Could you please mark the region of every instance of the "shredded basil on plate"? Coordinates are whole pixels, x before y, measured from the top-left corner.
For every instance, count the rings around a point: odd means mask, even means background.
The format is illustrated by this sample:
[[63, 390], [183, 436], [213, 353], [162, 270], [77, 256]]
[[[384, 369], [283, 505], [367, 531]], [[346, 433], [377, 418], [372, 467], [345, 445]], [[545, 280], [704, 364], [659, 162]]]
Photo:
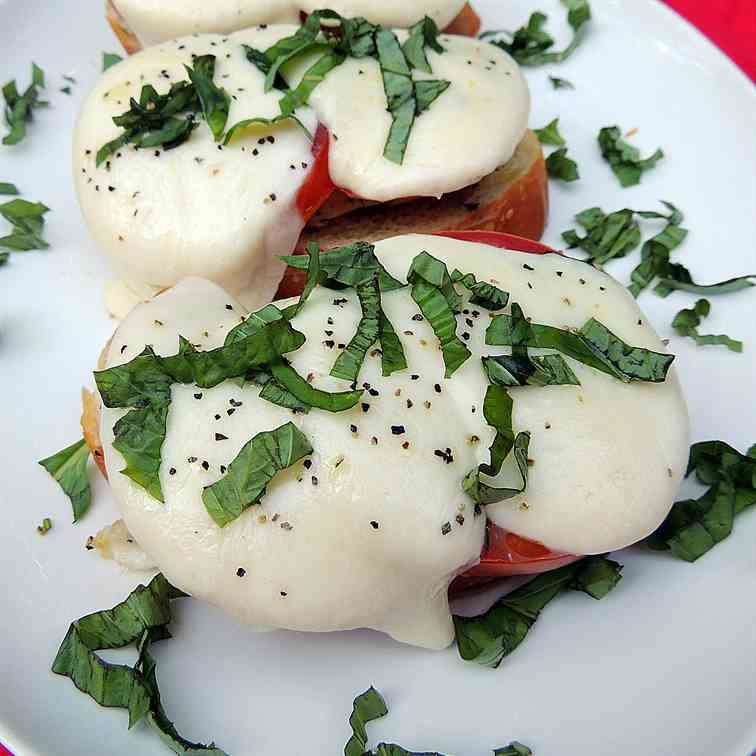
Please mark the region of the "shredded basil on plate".
[[[352, 734], [344, 749], [344, 756], [444, 756], [437, 752], [411, 752], [396, 744], [380, 743], [374, 751], [368, 749], [368, 743], [367, 724], [388, 715], [388, 708], [382, 695], [372, 686], [354, 699], [352, 712], [349, 719], [349, 724]], [[494, 756], [532, 756], [532, 750], [518, 742], [513, 742], [504, 748], [494, 749]]]
[[712, 345], [722, 345], [735, 352], [743, 352], [743, 343], [733, 339], [726, 335], [711, 335], [699, 334], [698, 329], [703, 319], [710, 314], [710, 303], [705, 299], [700, 299], [695, 304], [693, 308], [680, 310], [673, 319], [672, 326], [679, 335], [692, 338], [699, 346]]
[[756, 285], [756, 274], [749, 274], [710, 284], [700, 284], [694, 281], [689, 271], [682, 265], [675, 263], [670, 263], [664, 270], [661, 279], [653, 291], [663, 297], [667, 297], [674, 289], [697, 294], [710, 296], [733, 293], [752, 287]]
[[[211, 756], [226, 756], [225, 752], [211, 744], [192, 743], [181, 737], [164, 712], [157, 683], [155, 661], [150, 652], [151, 643], [172, 637], [167, 627], [171, 621], [170, 601], [186, 595], [169, 584], [162, 574], [158, 574], [147, 586], [140, 585], [122, 602], [110, 609], [88, 615], [72, 623], [58, 651], [52, 667], [52, 672], [70, 678], [76, 687], [104, 707], [126, 709], [129, 714], [129, 729], [145, 718], [157, 731], [159, 736], [171, 750], [179, 754], [207, 753]], [[135, 645], [139, 654], [135, 666], [110, 664], [102, 660], [96, 652], [100, 650], [122, 648]]]
[[522, 643], [543, 609], [556, 597], [567, 590], [580, 590], [595, 599], [602, 599], [620, 582], [622, 566], [616, 562], [601, 556], [592, 556], [537, 576], [519, 588], [500, 599], [483, 614], [473, 617], [454, 616], [455, 632], [459, 654], [464, 660], [495, 668]]
[[10, 223], [12, 228], [11, 232], [0, 238], [0, 250], [5, 250], [17, 252], [48, 249], [49, 245], [43, 237], [45, 220], [44, 216], [50, 209], [40, 202], [35, 203], [19, 198], [0, 204], [0, 216]]
[[11, 196], [18, 196], [19, 192], [16, 186], [10, 183], [0, 182], [0, 195]]
[[27, 125], [33, 121], [33, 113], [35, 109], [48, 106], [48, 102], [40, 100], [40, 89], [45, 88], [45, 80], [44, 71], [32, 62], [32, 80], [29, 86], [20, 94], [15, 80], [9, 81], [2, 89], [4, 101], [4, 115], [6, 124], [9, 130], [2, 141], [4, 145], [9, 146], [18, 144], [26, 137]]
[[461, 310], [461, 297], [456, 291], [452, 280], [444, 263], [423, 251], [413, 259], [407, 278], [412, 287], [411, 292], [412, 297], [431, 326], [441, 346], [445, 367], [445, 377], [450, 378], [463, 363], [471, 356], [471, 352], [457, 335], [457, 325], [456, 314]]
[[219, 527], [223, 527], [239, 517], [246, 509], [258, 502], [265, 492], [268, 485], [277, 473], [286, 469], [314, 451], [306, 436], [290, 422], [273, 430], [258, 433], [243, 447], [228, 467], [226, 474], [215, 483], [204, 488], [202, 498], [207, 511]]
[[545, 162], [548, 175], [553, 178], [568, 182], [578, 181], [580, 177], [578, 167], [576, 162], [567, 156], [567, 147], [563, 147], [554, 151], [547, 157]]
[[756, 503], [756, 445], [744, 455], [723, 441], [708, 441], [694, 444], [691, 448], [686, 476], [694, 474], [699, 482], [710, 487], [699, 499], [682, 500], [676, 503], [659, 529], [646, 540], [647, 545], [656, 550], [671, 550], [674, 555], [689, 562], [695, 561], [729, 536], [733, 529], [735, 516]]
[[40, 535], [44, 535], [52, 529], [53, 525], [52, 520], [46, 517], [42, 520], [41, 524], [37, 526], [37, 531]]
[[570, 57], [582, 42], [587, 25], [591, 18], [591, 10], [587, 0], [560, 0], [568, 11], [567, 20], [573, 32], [573, 36], [568, 46], [562, 51], [552, 51], [555, 42], [552, 36], [543, 29], [548, 17], [543, 12], [534, 12], [530, 17], [527, 24], [514, 32], [496, 31], [485, 32], [480, 35], [480, 39], [489, 39], [503, 34], [509, 37], [508, 41], [504, 39], [495, 39], [491, 43], [502, 49], [513, 57], [522, 66], [538, 66], [546, 64], [560, 63]]
[[587, 262], [600, 268], [612, 259], [624, 257], [638, 247], [641, 241], [641, 233], [633, 210], [625, 209], [606, 214], [597, 206], [578, 213], [575, 217], [576, 221], [586, 231], [582, 238], [574, 228], [562, 233], [562, 237], [570, 249], [578, 247], [589, 255]]
[[553, 89], [557, 90], [560, 89], [575, 89], [574, 84], [570, 81], [566, 79], [558, 77], [552, 76], [548, 77], [552, 85]]
[[659, 148], [649, 157], [641, 159], [639, 149], [624, 140], [619, 126], [603, 127], [598, 134], [598, 142], [603, 158], [609, 163], [623, 188], [639, 184], [643, 173], [652, 168], [664, 157], [663, 151]]
[[39, 461], [39, 464], [49, 472], [60, 486], [71, 502], [74, 522], [78, 522], [88, 510], [91, 504], [91, 491], [87, 469], [90, 452], [85, 440], [82, 439], [49, 457]]
[[541, 144], [561, 147], [567, 144], [559, 131], [559, 118], [557, 117], [541, 129], [533, 129]]
[[114, 65], [122, 61], [123, 59], [121, 56], [115, 53], [103, 52], [102, 57], [102, 70], [103, 72], [107, 70]]

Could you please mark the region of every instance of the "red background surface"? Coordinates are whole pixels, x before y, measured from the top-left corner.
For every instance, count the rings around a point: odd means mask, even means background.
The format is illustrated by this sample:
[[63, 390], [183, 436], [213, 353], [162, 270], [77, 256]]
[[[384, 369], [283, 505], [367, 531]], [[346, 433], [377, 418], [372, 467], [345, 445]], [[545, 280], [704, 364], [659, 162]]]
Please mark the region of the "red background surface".
[[[740, 66], [752, 80], [756, 82], [756, 0], [665, 0], [668, 4], [702, 31]], [[0, 745], [0, 756], [14, 756], [6, 749]]]
[[752, 0], [665, 0], [670, 6], [696, 26], [724, 51], [741, 67], [752, 80], [756, 82], [756, 2]]

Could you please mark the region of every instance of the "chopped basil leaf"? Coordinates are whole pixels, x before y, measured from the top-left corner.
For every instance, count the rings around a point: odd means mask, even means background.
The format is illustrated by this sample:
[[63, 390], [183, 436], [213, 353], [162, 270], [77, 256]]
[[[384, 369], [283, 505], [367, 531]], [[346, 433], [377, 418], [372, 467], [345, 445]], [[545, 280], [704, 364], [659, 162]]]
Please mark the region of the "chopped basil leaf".
[[317, 243], [309, 242], [306, 247], [308, 258], [307, 276], [305, 285], [301, 294], [298, 302], [290, 317], [292, 317], [301, 311], [308, 298], [319, 282], [321, 277], [320, 262], [320, 251]]
[[461, 309], [461, 298], [456, 291], [452, 280], [444, 263], [423, 251], [413, 259], [407, 278], [412, 287], [412, 297], [431, 326], [441, 345], [445, 367], [445, 377], [449, 378], [472, 354], [457, 335], [457, 322], [455, 313]]
[[376, 342], [380, 335], [381, 302], [377, 274], [369, 282], [359, 285], [356, 290], [361, 307], [362, 315], [355, 334], [345, 348], [338, 357], [330, 373], [331, 376], [345, 380], [351, 383], [356, 382], [361, 368], [368, 351]]
[[641, 239], [640, 228], [634, 218], [634, 210], [624, 209], [606, 215], [598, 206], [581, 212], [576, 217], [577, 222], [588, 232], [581, 238], [574, 229], [563, 232], [562, 237], [570, 248], [579, 247], [589, 255], [589, 262], [599, 268], [611, 259], [624, 257], [640, 245]]
[[552, 76], [548, 77], [554, 89], [573, 89], [575, 88], [574, 84], [570, 81], [566, 79], [558, 77]]
[[557, 117], [544, 127], [540, 129], [533, 129], [542, 145], [564, 146], [566, 143], [559, 131], [558, 125], [559, 123], [559, 118]]
[[452, 282], [460, 283], [472, 293], [469, 303], [480, 306], [491, 311], [496, 311], [504, 308], [508, 304], [509, 298], [509, 293], [502, 290], [492, 284], [484, 282], [478, 282], [473, 274], [463, 274], [456, 268], [451, 275]]
[[547, 355], [540, 357], [535, 357], [512, 354], [492, 357], [482, 357], [483, 365], [490, 383], [504, 387], [527, 386], [581, 385], [579, 380], [561, 355]]
[[271, 364], [269, 368], [274, 378], [280, 386], [301, 402], [307, 406], [331, 412], [340, 412], [348, 410], [356, 405], [364, 392], [360, 390], [331, 393], [314, 388], [289, 365], [281, 360]]
[[735, 352], [743, 352], [743, 342], [732, 339], [726, 335], [703, 335], [698, 333], [698, 327], [701, 323], [702, 319], [708, 316], [710, 311], [710, 303], [704, 299], [699, 299], [692, 309], [683, 309], [676, 314], [671, 325], [679, 335], [692, 338], [699, 346], [710, 345], [722, 345]]
[[[652, 382], [663, 382], [675, 355], [668, 355], [628, 345], [595, 319], [590, 319], [577, 333], [546, 325], [530, 324], [525, 346], [532, 348], [553, 349], [586, 365], [626, 382], [636, 380]], [[498, 346], [512, 346], [516, 335], [513, 326], [513, 317], [506, 315], [498, 315], [493, 318], [486, 333], [486, 344]]]
[[658, 530], [647, 539], [646, 544], [656, 550], [670, 550], [678, 557], [690, 562], [697, 560], [717, 544], [728, 537], [732, 531], [736, 515], [756, 503], [756, 459], [753, 454], [753, 446], [745, 456], [721, 440], [695, 443], [691, 448], [687, 475], [694, 473], [699, 482], [710, 487], [698, 500], [685, 500], [676, 503]]
[[102, 57], [102, 70], [103, 72], [107, 70], [114, 65], [122, 61], [123, 59], [120, 55], [113, 53], [103, 52]]
[[665, 269], [661, 279], [653, 291], [663, 297], [667, 296], [674, 290], [679, 290], [697, 294], [710, 295], [708, 296], [733, 293], [756, 285], [756, 274], [748, 274], [712, 284], [699, 284], [695, 282], [686, 267], [676, 263], [670, 263]]
[[53, 525], [51, 519], [46, 517], [42, 520], [41, 524], [37, 526], [37, 532], [41, 535], [45, 535], [48, 531], [52, 529]]
[[[213, 756], [227, 756], [212, 744], [208, 746], [183, 739], [165, 715], [158, 690], [155, 663], [149, 651], [150, 643], [172, 637], [167, 627], [171, 620], [170, 601], [186, 595], [169, 584], [162, 574], [158, 574], [147, 586], [140, 585], [121, 603], [110, 609], [88, 615], [72, 623], [58, 651], [52, 667], [53, 672], [70, 678], [77, 688], [88, 695], [101, 706], [126, 709], [129, 713], [129, 729], [145, 718], [156, 728], [160, 737], [175, 753], [188, 754], [203, 752]], [[97, 654], [98, 650], [122, 648], [134, 644], [140, 653], [134, 667], [104, 662]]]
[[203, 114], [216, 142], [221, 140], [228, 118], [230, 106], [230, 98], [228, 94], [222, 87], [218, 87], [214, 82], [215, 65], [216, 59], [214, 55], [203, 55], [193, 59], [194, 67], [185, 66], [189, 78], [194, 86], [201, 105]]
[[257, 503], [266, 491], [267, 486], [277, 473], [290, 467], [299, 460], [312, 453], [313, 449], [305, 435], [290, 422], [271, 431], [260, 432], [244, 445], [236, 457], [230, 464], [224, 477], [203, 489], [202, 499], [207, 511], [218, 526], [223, 527], [238, 518], [247, 508]]
[[[567, 47], [562, 51], [553, 52], [554, 38], [542, 29], [548, 17], [539, 11], [531, 15], [526, 26], [520, 28], [510, 35], [510, 41], [496, 40], [491, 42], [512, 56], [520, 64], [526, 66], [536, 66], [553, 63], [561, 63], [575, 51], [582, 41], [587, 22], [591, 20], [591, 11], [587, 0], [561, 0], [568, 10], [567, 20], [573, 31], [573, 38]], [[504, 32], [483, 33], [480, 38], [495, 36]]]
[[187, 81], [174, 82], [167, 93], [160, 95], [151, 84], [144, 85], [141, 89], [139, 103], [131, 97], [129, 110], [113, 118], [114, 124], [124, 129], [124, 133], [100, 148], [96, 156], [96, 163], [98, 167], [126, 144], [132, 144], [137, 148], [153, 148], [161, 145], [166, 150], [172, 149], [184, 143], [198, 125], [194, 118], [203, 109], [194, 84]]
[[[355, 242], [354, 244], [321, 252], [319, 260], [321, 270], [325, 276], [322, 285], [332, 288], [355, 287], [370, 280], [374, 271], [378, 269], [380, 288], [383, 293], [403, 288], [405, 285], [390, 275], [374, 255], [374, 245], [363, 242]], [[305, 255], [281, 256], [281, 259], [291, 267], [300, 270], [308, 270], [309, 260]]]
[[280, 101], [281, 114], [290, 115], [298, 108], [306, 105], [312, 92], [328, 73], [341, 64], [347, 58], [344, 54], [337, 51], [328, 51], [308, 68], [299, 84], [284, 95]]
[[514, 741], [504, 748], [494, 749], [494, 756], [533, 756], [532, 750], [526, 746], [518, 742]]
[[87, 470], [87, 464], [90, 452], [85, 440], [83, 439], [38, 462], [48, 471], [58, 483], [71, 502], [73, 513], [73, 521], [78, 522], [89, 509], [91, 502], [91, 490]]
[[445, 51], [438, 41], [439, 30], [435, 22], [427, 16], [409, 28], [409, 35], [402, 48], [406, 59], [410, 66], [426, 73], [433, 73], [425, 52], [426, 45], [439, 54]]
[[[486, 392], [483, 409], [485, 421], [496, 430], [496, 436], [489, 450], [490, 462], [482, 464], [468, 473], [463, 480], [462, 488], [477, 504], [486, 505], [506, 500], [523, 492], [526, 488], [528, 475], [528, 450], [530, 439], [530, 432], [520, 432], [515, 436], [512, 425], [512, 399], [507, 390], [502, 385], [489, 385]], [[491, 477], [499, 476], [503, 464], [512, 451], [521, 481], [521, 486], [517, 488], [505, 487], [494, 487], [482, 481], [481, 474]]]
[[[242, 46], [245, 51], [247, 60], [254, 65], [267, 77], [271, 69], [273, 64], [265, 52], [256, 49], [248, 45], [244, 44]], [[274, 77], [273, 87], [280, 90], [288, 90], [288, 85], [281, 75], [279, 70]]]
[[0, 205], [0, 215], [12, 225], [12, 232], [0, 238], [0, 249], [4, 249], [17, 252], [47, 249], [49, 245], [42, 236], [45, 221], [44, 216], [50, 209], [41, 203], [34, 203], [18, 198]]
[[372, 685], [368, 690], [356, 697], [353, 703], [353, 710], [348, 722], [353, 733], [344, 749], [344, 756], [365, 756], [368, 750], [368, 737], [366, 727], [369, 722], [383, 717], [389, 712], [384, 699]]
[[415, 97], [416, 103], [416, 115], [420, 115], [431, 106], [434, 101], [450, 86], [450, 82], [445, 80], [420, 80], [414, 82]]
[[659, 148], [649, 158], [641, 159], [639, 150], [625, 141], [618, 126], [602, 128], [599, 133], [598, 140], [603, 158], [608, 162], [623, 187], [627, 187], [639, 184], [643, 172], [652, 168], [664, 157], [663, 151]]
[[382, 376], [388, 376], [395, 372], [406, 369], [408, 366], [402, 344], [395, 330], [385, 314], [381, 311], [379, 323], [379, 338], [381, 346]]
[[392, 116], [392, 122], [383, 155], [394, 163], [402, 164], [410, 133], [416, 114], [415, 93], [411, 70], [396, 36], [391, 30], [381, 30], [376, 35], [376, 45], [389, 112]]
[[548, 174], [551, 178], [559, 179], [568, 182], [576, 181], [580, 178], [577, 163], [567, 156], [567, 148], [565, 147], [554, 151], [547, 157], [545, 162]]
[[665, 202], [664, 203], [671, 211], [667, 224], [661, 232], [645, 242], [641, 250], [641, 262], [631, 273], [631, 284], [628, 288], [635, 298], [658, 276], [667, 277], [672, 265], [670, 261], [670, 253], [680, 246], [687, 236], [688, 230], [679, 226], [683, 219], [683, 215], [675, 206]]
[[34, 109], [45, 107], [50, 104], [39, 99], [39, 90], [45, 87], [44, 72], [36, 64], [32, 62], [32, 82], [22, 94], [19, 93], [15, 80], [10, 81], [3, 87], [2, 92], [5, 104], [4, 109], [5, 120], [9, 130], [8, 134], [2, 140], [3, 144], [10, 146], [17, 144], [25, 138], [28, 123], [32, 122]]
[[487, 612], [475, 617], [453, 616], [459, 653], [464, 660], [495, 668], [520, 645], [546, 605], [563, 592], [569, 589], [581, 591], [596, 599], [602, 598], [615, 587], [621, 578], [622, 565], [600, 556], [592, 556], [537, 576], [516, 590], [499, 600]]
[[20, 194], [16, 186], [10, 183], [0, 182], [0, 195], [10, 196]]
[[272, 126], [282, 122], [290, 120], [299, 125], [311, 139], [312, 136], [307, 128], [300, 119], [293, 115], [288, 115], [280, 114], [272, 118], [268, 118], [258, 117], [246, 119], [238, 122], [229, 128], [225, 135], [223, 144], [227, 145], [235, 135], [237, 131], [245, 129], [253, 125], [265, 125]]

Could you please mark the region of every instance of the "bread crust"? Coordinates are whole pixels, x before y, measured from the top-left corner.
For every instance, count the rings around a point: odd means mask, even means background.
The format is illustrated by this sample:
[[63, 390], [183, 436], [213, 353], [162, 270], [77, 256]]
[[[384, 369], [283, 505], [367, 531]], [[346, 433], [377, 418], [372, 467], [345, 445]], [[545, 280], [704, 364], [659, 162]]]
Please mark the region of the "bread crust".
[[[535, 240], [541, 239], [548, 214], [548, 180], [541, 145], [533, 132], [528, 131], [509, 162], [473, 186], [445, 195], [440, 199], [422, 198], [400, 203], [371, 204], [324, 221], [318, 220], [306, 227], [298, 242], [295, 254], [304, 254], [307, 243], [316, 242], [324, 249], [346, 245], [358, 240], [371, 242], [408, 233], [429, 233], [458, 230], [477, 230], [505, 232]], [[304, 285], [305, 273], [288, 267], [276, 296], [283, 298], [299, 295]]]

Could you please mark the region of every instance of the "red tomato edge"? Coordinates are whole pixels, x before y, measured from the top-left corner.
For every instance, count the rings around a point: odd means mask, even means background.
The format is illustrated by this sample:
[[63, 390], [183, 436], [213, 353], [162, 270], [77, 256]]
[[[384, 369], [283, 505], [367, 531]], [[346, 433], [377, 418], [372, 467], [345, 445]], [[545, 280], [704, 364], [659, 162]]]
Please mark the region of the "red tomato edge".
[[297, 194], [296, 205], [300, 215], [306, 223], [327, 200], [336, 188], [330, 176], [329, 165], [329, 148], [330, 136], [326, 127], [319, 123], [317, 128], [311, 149], [313, 164]]

